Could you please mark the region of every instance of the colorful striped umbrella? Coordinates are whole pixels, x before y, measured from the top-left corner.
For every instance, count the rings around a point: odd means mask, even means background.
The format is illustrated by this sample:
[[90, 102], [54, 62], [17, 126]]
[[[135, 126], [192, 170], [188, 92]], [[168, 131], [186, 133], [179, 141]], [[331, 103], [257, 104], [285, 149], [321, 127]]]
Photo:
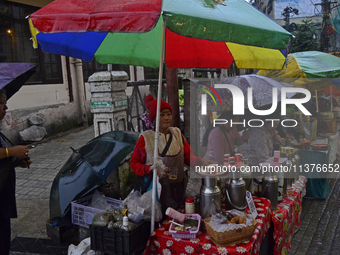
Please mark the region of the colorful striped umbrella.
[[[92, 51], [97, 61], [104, 63], [137, 65], [159, 67], [158, 98], [161, 98], [161, 84], [163, 73], [163, 62], [165, 61], [169, 67], [186, 68], [194, 67], [215, 68], [227, 68], [236, 59], [231, 46], [227, 47], [226, 42], [260, 48], [260, 53], [253, 52], [251, 47], [248, 53], [240, 51], [240, 58], [261, 54], [263, 48], [278, 50], [286, 49], [292, 35], [265, 15], [243, 0], [123, 0], [59, 0], [53, 2], [29, 16], [33, 28], [32, 36], [39, 31], [45, 33], [59, 33], [63, 32], [82, 33], [94, 32], [103, 33], [104, 40], [96, 38], [98, 47], [93, 47]], [[73, 49], [67, 48], [65, 55], [73, 54], [73, 51], [83, 51], [82, 45], [94, 43], [94, 39], [80, 39], [73, 45], [78, 46]], [[158, 100], [157, 106], [154, 159], [157, 158], [160, 106], [160, 100]], [[151, 221], [151, 231], [154, 230], [155, 213], [153, 209]], [[153, 186], [156, 187], [157, 172], [153, 171]], [[156, 189], [153, 189], [153, 208], [155, 208]], [[226, 53], [233, 53], [233, 58], [227, 62]], [[262, 58], [257, 58], [251, 62], [261, 61]], [[136, 59], [141, 59], [139, 63]]]
[[[280, 26], [245, 1], [239, 0], [226, 2], [227, 6], [217, 3], [212, 0], [201, 1], [193, 0], [163, 0], [163, 8], [161, 0], [126, 1], [110, 0], [78, 1], [58, 0], [30, 15], [31, 33], [40, 45], [43, 51], [74, 57], [89, 61], [95, 58], [98, 63], [105, 64], [122, 64], [137, 65], [158, 68], [161, 50], [162, 26], [163, 19], [166, 26], [165, 47], [165, 61], [168, 67], [175, 68], [229, 68], [234, 61], [238, 68], [253, 69], [282, 69], [285, 59], [286, 48], [291, 35]], [[124, 11], [124, 16], [119, 14]]]

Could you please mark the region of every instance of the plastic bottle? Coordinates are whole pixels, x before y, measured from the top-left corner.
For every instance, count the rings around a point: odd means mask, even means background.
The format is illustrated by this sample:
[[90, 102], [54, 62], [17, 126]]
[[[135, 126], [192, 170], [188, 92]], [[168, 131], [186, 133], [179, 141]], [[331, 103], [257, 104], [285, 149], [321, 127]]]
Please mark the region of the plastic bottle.
[[129, 221], [128, 222], [128, 218], [129, 217], [125, 216], [123, 218], [123, 224], [122, 229], [128, 231]]
[[185, 213], [190, 214], [194, 214], [195, 212], [195, 205], [194, 198], [190, 197], [188, 197], [187, 199], [186, 197], [185, 204]]

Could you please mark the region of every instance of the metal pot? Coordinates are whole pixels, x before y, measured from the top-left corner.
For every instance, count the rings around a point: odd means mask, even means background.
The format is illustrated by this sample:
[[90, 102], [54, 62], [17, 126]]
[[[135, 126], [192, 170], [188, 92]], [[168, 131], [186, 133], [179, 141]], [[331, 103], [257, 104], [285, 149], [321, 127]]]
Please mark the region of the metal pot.
[[262, 192], [261, 196], [264, 197], [268, 198], [271, 202], [271, 209], [272, 211], [277, 209], [278, 203], [278, 180], [276, 176], [274, 175], [270, 175], [265, 177], [264, 177], [262, 181]]
[[214, 201], [213, 203], [213, 199], [218, 205], [221, 209], [221, 191], [219, 187], [217, 185], [217, 178], [215, 177], [205, 177], [203, 178], [202, 179], [202, 184], [200, 192], [200, 210], [202, 218], [203, 219], [211, 217], [214, 214], [216, 214], [216, 207]]
[[294, 179], [297, 180], [299, 179], [299, 169], [298, 171], [300, 164], [301, 160], [299, 155], [299, 151], [297, 150], [296, 150], [294, 155], [294, 159], [295, 157], [297, 167], [296, 168], [296, 172], [294, 174]]
[[291, 163], [292, 164], [291, 167], [291, 171], [287, 172], [288, 183], [287, 184], [287, 188], [291, 188], [293, 183], [294, 183], [294, 171], [293, 173], [294, 165], [297, 169], [296, 164], [296, 160], [293, 154], [286, 154], [288, 155], [288, 159]]
[[226, 209], [230, 209], [245, 210], [246, 206], [247, 206], [246, 199], [246, 184], [244, 180], [242, 178], [240, 173], [233, 173], [233, 174], [232, 178], [228, 178], [225, 185], [226, 187]]

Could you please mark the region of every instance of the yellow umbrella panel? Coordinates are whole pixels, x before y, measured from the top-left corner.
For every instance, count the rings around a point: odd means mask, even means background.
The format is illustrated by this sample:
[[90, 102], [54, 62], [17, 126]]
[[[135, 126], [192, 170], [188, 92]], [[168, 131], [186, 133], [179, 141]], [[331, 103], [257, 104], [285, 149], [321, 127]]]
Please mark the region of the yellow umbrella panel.
[[257, 74], [280, 80], [298, 86], [302, 86], [306, 88], [311, 91], [322, 90], [331, 86], [334, 78], [340, 78], [340, 58], [331, 55], [327, 53], [314, 51], [305, 51], [307, 52], [292, 53], [287, 56], [287, 62], [284, 66], [282, 70], [259, 70]]

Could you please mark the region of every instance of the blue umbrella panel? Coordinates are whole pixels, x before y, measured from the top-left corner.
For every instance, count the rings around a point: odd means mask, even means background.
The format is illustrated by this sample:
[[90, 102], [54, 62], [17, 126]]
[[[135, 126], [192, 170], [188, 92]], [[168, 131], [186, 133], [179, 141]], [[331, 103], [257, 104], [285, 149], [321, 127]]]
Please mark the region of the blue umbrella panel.
[[74, 150], [71, 156], [59, 171], [53, 182], [50, 194], [50, 220], [59, 217], [64, 218], [70, 211], [70, 206], [71, 202], [78, 199], [91, 194], [94, 190], [103, 185], [109, 176], [133, 150], [140, 134], [133, 132], [115, 131], [109, 132], [97, 137], [89, 142], [78, 150]]

